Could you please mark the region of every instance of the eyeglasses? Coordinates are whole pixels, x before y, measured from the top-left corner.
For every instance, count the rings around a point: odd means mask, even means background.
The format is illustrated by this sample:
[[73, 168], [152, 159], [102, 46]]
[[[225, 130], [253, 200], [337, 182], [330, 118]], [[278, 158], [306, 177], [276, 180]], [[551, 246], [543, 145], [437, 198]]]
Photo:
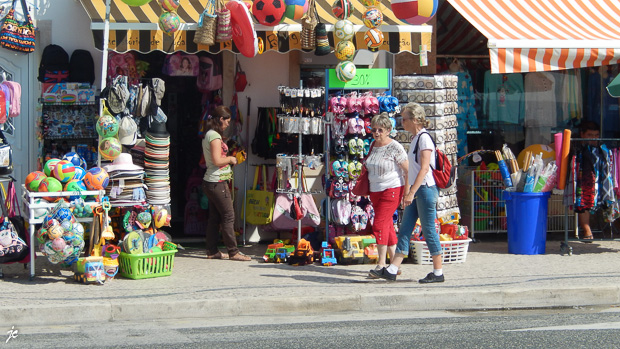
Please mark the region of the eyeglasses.
[[380, 133], [380, 134], [385, 132], [386, 131], [382, 128], [372, 128], [371, 131], [373, 133]]

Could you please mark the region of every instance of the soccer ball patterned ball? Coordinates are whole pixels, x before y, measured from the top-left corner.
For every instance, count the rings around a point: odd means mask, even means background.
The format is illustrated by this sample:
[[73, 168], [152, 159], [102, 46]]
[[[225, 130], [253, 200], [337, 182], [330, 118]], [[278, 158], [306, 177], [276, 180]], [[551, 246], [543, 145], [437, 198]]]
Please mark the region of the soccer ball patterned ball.
[[355, 77], [356, 73], [356, 67], [354, 63], [350, 61], [343, 61], [339, 63], [338, 64], [335, 70], [337, 78], [341, 81], [346, 82], [350, 81]]
[[109, 182], [109, 176], [107, 172], [103, 169], [99, 167], [92, 167], [84, 177], [84, 183], [88, 189], [93, 190], [98, 190], [105, 189]]
[[351, 60], [353, 57], [355, 53], [355, 48], [354, 44], [350, 41], [341, 41], [336, 45], [335, 55], [338, 59], [344, 61]]
[[363, 22], [366, 27], [371, 28], [375, 28], [380, 26], [383, 22], [383, 15], [381, 11], [377, 8], [375, 7], [370, 7], [368, 8], [367, 8], [363, 15]]
[[353, 12], [354, 9], [352, 4], [350, 0], [337, 0], [333, 3], [332, 7], [332, 11], [335, 17], [341, 19], [346, 19], [350, 17]]
[[344, 19], [346, 20], [340, 20], [335, 23], [334, 28], [334, 34], [338, 39], [346, 41], [352, 39], [355, 33], [354, 26], [352, 22], [348, 20]]
[[252, 7], [252, 13], [255, 19], [261, 24], [268, 26], [274, 26], [278, 24], [282, 19], [286, 10], [286, 6], [283, 0], [254, 0]]
[[82, 167], [76, 166], [75, 169], [75, 174], [73, 179], [76, 180], [82, 180], [84, 177], [86, 173], [86, 170]]
[[39, 171], [35, 171], [28, 174], [25, 180], [25, 185], [28, 190], [32, 192], [38, 191], [38, 187], [41, 181], [47, 177], [43, 172]]
[[366, 45], [371, 49], [375, 49], [381, 46], [383, 42], [384, 38], [383, 34], [380, 30], [375, 28], [372, 28], [365, 32], [364, 38]]
[[60, 160], [56, 165], [53, 172], [55, 178], [59, 180], [62, 183], [66, 183], [73, 179], [75, 175], [75, 166], [70, 162], [66, 160]]

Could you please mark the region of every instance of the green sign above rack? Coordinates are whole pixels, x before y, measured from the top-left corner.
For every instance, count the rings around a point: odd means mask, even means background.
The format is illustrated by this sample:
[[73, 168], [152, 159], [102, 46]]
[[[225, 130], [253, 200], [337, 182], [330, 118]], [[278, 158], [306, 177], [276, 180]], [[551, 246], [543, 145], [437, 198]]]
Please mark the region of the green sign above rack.
[[390, 69], [384, 68], [380, 68], [370, 69], [362, 68], [356, 70], [356, 75], [354, 79], [346, 83], [339, 80], [336, 75], [335, 69], [328, 69], [328, 88], [360, 89], [391, 89], [390, 76]]

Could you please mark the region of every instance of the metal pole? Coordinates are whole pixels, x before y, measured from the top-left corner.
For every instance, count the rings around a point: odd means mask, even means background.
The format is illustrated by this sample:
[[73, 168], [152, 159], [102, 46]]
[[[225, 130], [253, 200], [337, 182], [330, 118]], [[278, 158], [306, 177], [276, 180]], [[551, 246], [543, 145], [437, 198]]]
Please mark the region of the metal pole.
[[[104, 89], [106, 85], [106, 81], [108, 60], [108, 47], [110, 24], [109, 25], [110, 13], [110, 8], [111, 0], [106, 0], [106, 7], [104, 25], [104, 29], [103, 46], [102, 51], [103, 51], [101, 72], [100, 91]], [[99, 152], [97, 152], [97, 166], [101, 166], [101, 156]], [[103, 103], [100, 103], [99, 108], [99, 116], [103, 115]], [[99, 135], [98, 142], [101, 142], [101, 137]]]
[[[250, 144], [249, 139], [249, 135], [250, 117], [249, 119], [250, 111], [251, 97], [246, 97], [248, 101], [247, 111], [246, 116], [246, 135], [245, 146], [246, 152], [249, 152]], [[247, 201], [247, 175], [249, 172], [249, 159], [246, 159], [245, 171], [244, 176], [244, 200], [242, 205], [245, 205]], [[247, 213], [246, 211], [247, 207], [242, 211], [244, 212], [243, 219], [243, 226], [242, 237], [243, 245], [246, 246], [246, 217]], [[267, 182], [266, 177], [263, 182], [265, 183]]]
[[[303, 180], [302, 176], [303, 166], [302, 141], [302, 134], [301, 129], [298, 125], [298, 164], [297, 169], [298, 181], [297, 190], [298, 194], [298, 198], [301, 202], [301, 196], [303, 189]], [[301, 227], [302, 229], [301, 218], [298, 222], [298, 226], [297, 243], [301, 240]]]

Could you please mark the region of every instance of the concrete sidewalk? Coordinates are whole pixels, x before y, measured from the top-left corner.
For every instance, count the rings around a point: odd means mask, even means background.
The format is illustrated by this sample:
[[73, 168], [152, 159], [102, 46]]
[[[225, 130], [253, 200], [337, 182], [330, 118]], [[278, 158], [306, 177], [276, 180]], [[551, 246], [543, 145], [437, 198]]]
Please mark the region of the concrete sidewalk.
[[571, 242], [573, 256], [560, 256], [560, 241], [548, 241], [546, 255], [508, 255], [506, 242], [483, 242], [470, 244], [466, 262], [444, 265], [446, 283], [423, 285], [416, 282], [433, 269], [430, 265], [403, 264], [403, 274], [394, 282], [366, 279], [370, 265], [335, 266], [329, 267], [315, 265], [295, 267], [289, 265], [264, 263], [261, 259], [267, 245], [257, 245], [241, 249], [254, 258], [250, 263], [221, 260], [206, 260], [204, 249], [189, 249], [177, 252], [172, 276], [141, 280], [117, 278], [102, 285], [83, 285], [72, 280], [73, 273], [50, 264], [44, 256], [37, 257], [35, 281], [28, 281], [28, 271], [20, 264], [3, 266], [0, 325], [7, 326], [93, 322], [123, 320], [142, 320], [184, 318], [198, 318], [208, 316], [313, 314], [328, 312], [366, 310], [399, 311], [559, 307], [620, 304], [620, 241], [596, 241], [590, 244]]

